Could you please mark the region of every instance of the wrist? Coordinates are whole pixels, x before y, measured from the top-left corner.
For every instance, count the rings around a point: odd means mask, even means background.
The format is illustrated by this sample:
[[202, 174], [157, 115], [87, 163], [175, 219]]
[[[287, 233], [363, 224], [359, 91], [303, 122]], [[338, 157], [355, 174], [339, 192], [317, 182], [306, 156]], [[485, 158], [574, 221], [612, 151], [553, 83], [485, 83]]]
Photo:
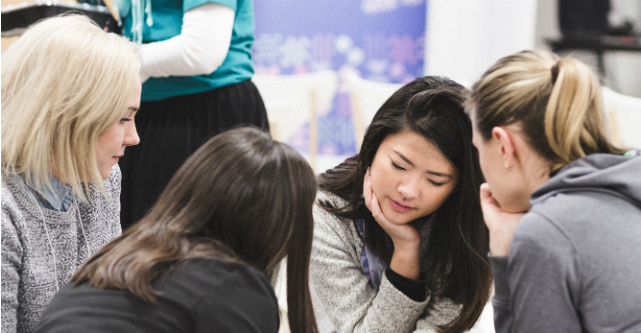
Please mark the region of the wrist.
[[508, 256], [510, 247], [512, 238], [511, 235], [509, 237], [502, 233], [490, 232], [490, 242], [489, 246], [491, 254], [494, 256]]
[[415, 247], [407, 246], [400, 248], [395, 247], [389, 267], [398, 274], [409, 279], [416, 280], [420, 280], [420, 243]]

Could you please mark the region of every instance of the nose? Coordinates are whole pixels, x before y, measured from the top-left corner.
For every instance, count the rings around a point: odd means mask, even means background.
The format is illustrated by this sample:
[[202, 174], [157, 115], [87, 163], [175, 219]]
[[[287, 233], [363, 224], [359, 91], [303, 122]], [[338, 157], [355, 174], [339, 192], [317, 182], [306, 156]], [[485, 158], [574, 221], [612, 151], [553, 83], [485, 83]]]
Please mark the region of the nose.
[[419, 180], [414, 177], [409, 177], [404, 180], [399, 184], [398, 189], [399, 193], [402, 195], [405, 200], [413, 199], [419, 196], [420, 191], [419, 186]]
[[135, 123], [134, 121], [130, 121], [127, 125], [125, 129], [125, 137], [123, 141], [123, 145], [126, 146], [133, 146], [139, 144], [140, 140], [140, 139], [137, 132]]

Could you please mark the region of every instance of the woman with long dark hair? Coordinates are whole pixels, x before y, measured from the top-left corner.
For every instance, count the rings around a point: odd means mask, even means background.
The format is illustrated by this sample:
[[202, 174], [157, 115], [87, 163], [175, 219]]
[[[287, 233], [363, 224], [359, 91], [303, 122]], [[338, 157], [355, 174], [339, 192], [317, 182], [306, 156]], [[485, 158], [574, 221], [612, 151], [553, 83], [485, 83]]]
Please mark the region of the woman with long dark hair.
[[272, 140], [268, 134], [252, 127], [228, 131], [211, 139], [191, 156], [172, 179], [148, 215], [89, 259], [74, 275], [71, 283], [61, 289], [43, 315], [37, 332], [277, 332], [279, 328], [278, 305], [270, 282], [280, 261], [287, 255], [289, 325], [293, 333], [315, 332], [316, 328], [308, 284], [308, 271], [313, 229], [312, 207], [316, 192], [316, 182], [313, 172], [303, 157], [290, 147]]
[[415, 331], [463, 332], [470, 329], [477, 321], [489, 297], [491, 282], [491, 273], [488, 257], [488, 234], [482, 218], [478, 189], [483, 180], [478, 161], [478, 154], [472, 143], [472, 128], [463, 108], [466, 88], [444, 77], [424, 77], [407, 84], [391, 96], [376, 113], [365, 135], [360, 153], [320, 176], [318, 203], [314, 211], [315, 230], [311, 264], [312, 285], [324, 309], [339, 332], [406, 332]]

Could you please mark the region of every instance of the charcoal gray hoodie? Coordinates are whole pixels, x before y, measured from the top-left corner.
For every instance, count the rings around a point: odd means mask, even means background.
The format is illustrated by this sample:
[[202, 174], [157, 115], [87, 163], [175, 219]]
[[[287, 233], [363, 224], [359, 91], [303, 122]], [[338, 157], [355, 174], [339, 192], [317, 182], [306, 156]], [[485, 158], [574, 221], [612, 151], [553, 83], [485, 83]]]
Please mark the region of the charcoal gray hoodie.
[[595, 154], [574, 162], [561, 169], [531, 196], [529, 212], [519, 222], [507, 257], [491, 257], [494, 274], [496, 293], [493, 300], [496, 333], [511, 332], [641, 332], [641, 155], [636, 151], [626, 157], [608, 154]]

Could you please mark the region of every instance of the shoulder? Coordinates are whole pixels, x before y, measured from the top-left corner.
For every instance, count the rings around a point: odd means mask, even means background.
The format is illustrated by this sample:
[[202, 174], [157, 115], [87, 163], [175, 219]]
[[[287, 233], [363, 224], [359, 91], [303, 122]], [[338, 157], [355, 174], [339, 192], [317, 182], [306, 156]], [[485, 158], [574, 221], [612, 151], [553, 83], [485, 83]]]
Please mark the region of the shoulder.
[[16, 206], [19, 199], [19, 197], [25, 197], [28, 195], [16, 182], [13, 178], [13, 176], [5, 176], [3, 173], [1, 184], [1, 194], [2, 210], [4, 211], [6, 206], [9, 208]]
[[[323, 208], [316, 204], [313, 211], [314, 217], [314, 229], [310, 269], [311, 273], [327, 274], [327, 269], [342, 269], [346, 265], [351, 266], [360, 267], [360, 239], [354, 223], [351, 219], [341, 218], [327, 211]], [[343, 200], [335, 196], [322, 193], [319, 198], [327, 198], [337, 203], [344, 202]]]
[[556, 221], [543, 211], [532, 210], [521, 218], [514, 232], [514, 240], [532, 245], [535, 244], [540, 244], [537, 246], [544, 248], [550, 243], [569, 242], [570, 239], [563, 225]]
[[352, 234], [356, 235], [356, 230], [351, 220], [339, 217], [323, 208], [319, 202], [329, 202], [333, 204], [337, 207], [341, 207], [347, 205], [347, 202], [341, 198], [333, 194], [322, 191], [317, 192], [316, 202], [313, 208], [315, 239], [318, 233], [348, 234]]
[[[165, 284], [161, 290], [166, 297], [181, 299], [189, 297], [196, 326], [225, 327], [231, 323], [240, 331], [250, 331], [246, 327], [258, 326], [263, 327], [268, 326], [278, 330], [278, 303], [272, 287], [266, 277], [259, 271], [243, 263], [211, 258], [198, 258], [188, 260], [180, 264], [172, 271]], [[218, 316], [211, 316], [214, 312]]]
[[16, 208], [17, 203], [14, 194], [15, 189], [10, 188], [6, 182], [6, 178], [3, 174], [1, 186], [1, 200], [3, 217], [6, 211], [8, 213], [12, 210]]
[[540, 244], [545, 247], [550, 245], [558, 249], [559, 243], [564, 242], [576, 247], [584, 248], [599, 241], [603, 234], [607, 234], [615, 230], [622, 230], [629, 229], [631, 221], [637, 221], [641, 216], [641, 211], [634, 205], [607, 191], [589, 191], [575, 190], [559, 192], [533, 204], [530, 210], [521, 220], [515, 230], [514, 236], [516, 240], [521, 240]]
[[20, 201], [19, 197], [26, 197], [27, 195], [17, 184], [3, 175], [2, 179], [1, 192], [2, 220], [2, 229], [3, 245], [4, 241], [5, 232], [9, 230], [13, 230], [17, 227], [14, 226], [15, 221], [25, 218], [23, 210], [24, 209], [19, 202]]
[[508, 262], [511, 271], [527, 269], [532, 270], [541, 270], [540, 266], [548, 268], [552, 266], [567, 269], [574, 266], [581, 261], [580, 256], [580, 251], [574, 236], [564, 226], [551, 219], [547, 216], [535, 211], [529, 211], [519, 222], [514, 232], [513, 238], [509, 253]]
[[177, 265], [170, 273], [167, 280], [173, 280], [188, 284], [191, 288], [200, 289], [199, 294], [204, 290], [223, 290], [227, 288], [247, 288], [261, 292], [273, 297], [273, 291], [269, 282], [263, 273], [241, 262], [227, 260], [216, 258], [196, 258], [187, 260]]
[[320, 190], [317, 191], [316, 199], [316, 203], [318, 203], [321, 201], [327, 201], [339, 206], [347, 205], [347, 201], [330, 192]]

